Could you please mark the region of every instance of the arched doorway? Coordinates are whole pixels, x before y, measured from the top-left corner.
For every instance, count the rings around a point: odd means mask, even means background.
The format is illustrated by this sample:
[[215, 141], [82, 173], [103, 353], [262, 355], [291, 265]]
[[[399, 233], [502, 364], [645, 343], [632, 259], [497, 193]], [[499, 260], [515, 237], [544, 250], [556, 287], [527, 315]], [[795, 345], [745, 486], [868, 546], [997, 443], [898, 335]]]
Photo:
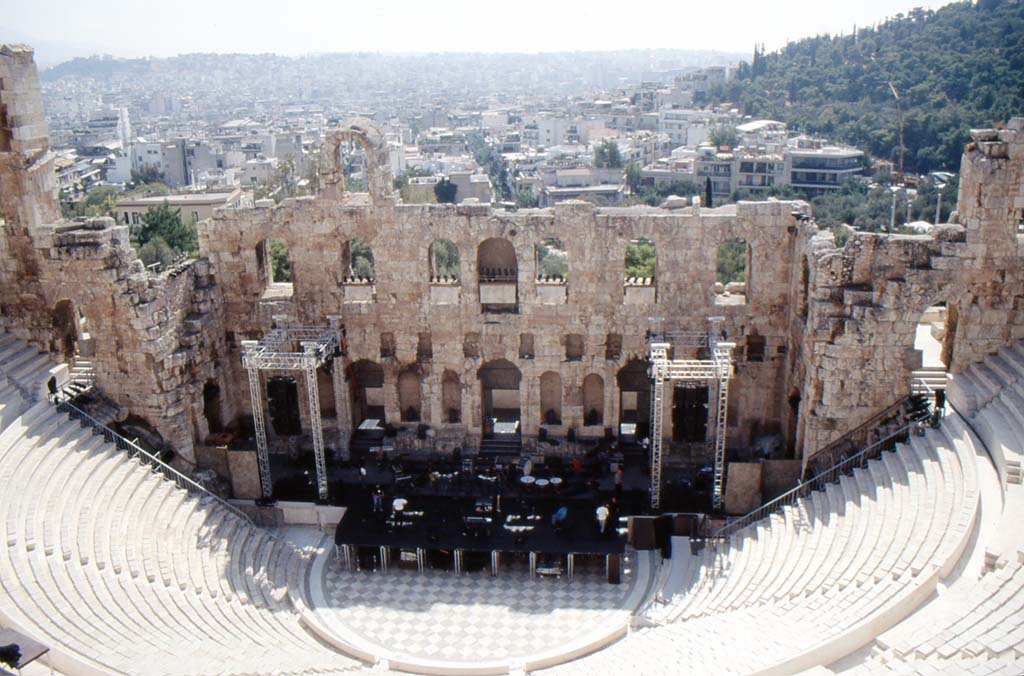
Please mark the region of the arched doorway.
[[634, 425], [635, 436], [639, 439], [647, 436], [649, 427], [651, 382], [648, 373], [648, 365], [646, 360], [632, 358], [618, 371], [617, 382], [619, 390], [619, 431], [620, 435], [624, 434], [630, 425]]
[[383, 423], [385, 419], [384, 376], [383, 368], [378, 364], [369, 360], [358, 360], [348, 368], [348, 377], [352, 401], [352, 410], [353, 420], [356, 426], [368, 419], [377, 419]]
[[583, 394], [584, 426], [590, 426], [604, 425], [604, 381], [600, 375], [591, 373], [585, 377], [583, 383]]
[[443, 420], [448, 423], [452, 424], [461, 422], [461, 384], [458, 374], [453, 371], [446, 369], [443, 374], [442, 383], [442, 392]]
[[553, 371], [547, 371], [540, 376], [540, 408], [541, 420], [545, 425], [556, 426], [561, 425], [562, 419], [562, 383], [560, 375]]
[[517, 436], [521, 433], [520, 425], [521, 417], [519, 388], [521, 383], [521, 372], [515, 365], [503, 358], [486, 362], [478, 371], [478, 376], [481, 386], [482, 428], [484, 435], [500, 434]]
[[419, 422], [421, 418], [421, 387], [419, 370], [414, 366], [408, 366], [400, 372], [398, 378], [398, 394], [401, 422]]
[[929, 390], [946, 390], [946, 376], [954, 360], [956, 331], [959, 317], [956, 308], [943, 300], [926, 308], [919, 318], [915, 328], [914, 347], [921, 355], [921, 366], [913, 372], [912, 392], [923, 393]]
[[88, 324], [82, 313], [72, 301], [65, 299], [56, 304], [52, 312], [52, 322], [53, 336], [50, 347], [51, 352], [60, 354], [66, 363], [73, 365], [77, 357], [91, 357], [93, 348], [91, 338], [88, 332]]

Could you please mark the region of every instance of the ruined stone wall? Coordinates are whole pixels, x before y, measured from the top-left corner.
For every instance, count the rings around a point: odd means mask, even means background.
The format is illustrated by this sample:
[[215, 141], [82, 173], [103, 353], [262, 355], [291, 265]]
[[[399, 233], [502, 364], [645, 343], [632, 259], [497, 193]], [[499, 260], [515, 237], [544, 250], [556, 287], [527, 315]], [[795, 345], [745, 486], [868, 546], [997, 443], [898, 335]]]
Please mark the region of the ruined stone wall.
[[[794, 203], [768, 202], [701, 211], [646, 208], [598, 209], [586, 203], [568, 203], [551, 209], [496, 213], [486, 206], [365, 204], [323, 197], [287, 200], [278, 207], [221, 211], [199, 226], [201, 253], [210, 259], [222, 296], [224, 328], [238, 339], [258, 337], [268, 330], [276, 313], [302, 324], [325, 325], [329, 315], [342, 315], [347, 334], [347, 363], [368, 359], [384, 367], [384, 393], [388, 422], [401, 420], [397, 380], [403, 370], [414, 369], [421, 381], [422, 420], [437, 428], [479, 437], [482, 405], [478, 369], [491, 360], [506, 359], [521, 370], [520, 405], [525, 436], [535, 436], [541, 424], [540, 379], [548, 370], [560, 374], [562, 387], [562, 424], [545, 426], [558, 437], [573, 429], [582, 436], [599, 436], [619, 422], [618, 372], [631, 358], [646, 358], [646, 332], [651, 328], [705, 331], [709, 316], [722, 315], [729, 339], [737, 341], [737, 375], [731, 391], [730, 436], [736, 444], [745, 444], [753, 433], [784, 432], [790, 351], [789, 307], [793, 261], [812, 228], [793, 217]], [[518, 313], [482, 312], [477, 265], [478, 246], [490, 237], [509, 241], [517, 258]], [[746, 304], [723, 306], [715, 305], [715, 258], [719, 244], [735, 236], [752, 245]], [[643, 236], [655, 242], [658, 257], [654, 297], [637, 302], [623, 293], [624, 260], [628, 243]], [[551, 236], [566, 243], [569, 263], [568, 282], [560, 294], [538, 281], [534, 246]], [[346, 282], [345, 246], [354, 237], [369, 243], [374, 253], [377, 275], [372, 287]], [[267, 264], [260, 259], [264, 241], [275, 239], [288, 246], [294, 280], [290, 297], [270, 283]], [[430, 246], [442, 238], [457, 245], [461, 264], [458, 285], [431, 282]], [[584, 426], [582, 383], [587, 374], [598, 374], [604, 381], [604, 419], [601, 425]], [[446, 370], [457, 374], [461, 391], [462, 423], [445, 423], [442, 379]], [[755, 331], [765, 342], [763, 362], [745, 360], [746, 337]], [[583, 354], [578, 360], [567, 357], [567, 336], [583, 337]], [[521, 334], [533, 335], [533, 358], [520, 358]], [[244, 382], [237, 351], [230, 361], [233, 382]], [[606, 354], [610, 334], [621, 335], [622, 353]], [[249, 410], [246, 390], [232, 392], [237, 410]], [[429, 336], [431, 355], [420, 353], [423, 336]], [[395, 347], [382, 356], [382, 333]], [[350, 398], [340, 378], [339, 402]]]
[[[401, 425], [403, 402], [419, 401], [421, 417], [447, 445], [478, 443], [484, 425], [480, 368], [496, 360], [507, 360], [521, 373], [518, 401], [528, 448], [543, 426], [552, 435], [600, 436], [621, 419], [618, 373], [632, 360], [646, 358], [648, 330], [705, 331], [710, 316], [722, 316], [727, 339], [737, 343], [728, 417], [729, 446], [743, 446], [760, 434], [781, 433], [805, 458], [910, 390], [910, 373], [920, 362], [913, 346], [916, 325], [925, 308], [941, 300], [949, 304], [948, 348], [951, 372], [1024, 334], [1024, 270], [1020, 229], [1024, 204], [1024, 120], [1013, 120], [1006, 129], [978, 131], [963, 160], [958, 225], [942, 226], [931, 236], [854, 235], [841, 250], [806, 218], [807, 204], [796, 202], [745, 203], [716, 209], [600, 208], [580, 202], [508, 214], [483, 205], [402, 205], [389, 189], [378, 130], [365, 120], [329, 136], [333, 150], [349, 140], [362, 144], [372, 165], [371, 195], [346, 194], [333, 151], [321, 173], [326, 190], [318, 197], [287, 200], [275, 207], [222, 211], [199, 225], [201, 259], [156, 276], [143, 270], [123, 228], [104, 218], [76, 224], [61, 221], [31, 50], [0, 45], [0, 324], [41, 347], [59, 352], [54, 323], [56, 304], [66, 300], [84, 317], [94, 338], [93, 364], [104, 392], [153, 425], [188, 463], [209, 431], [203, 412], [203, 386], [221, 389], [220, 417], [227, 422], [251, 410], [238, 345], [266, 334], [279, 314], [304, 325], [325, 325], [335, 315], [344, 322], [346, 354], [322, 377], [329, 447], [343, 449], [352, 429], [351, 371], [364, 359], [383, 367], [382, 401], [388, 421]], [[734, 237], [751, 245], [745, 302], [717, 303], [714, 291], [717, 247]], [[627, 244], [639, 238], [650, 238], [658, 249], [654, 285], [623, 286]], [[480, 283], [478, 257], [488, 239], [513, 250], [515, 272], [508, 281]], [[534, 247], [553, 236], [567, 245], [567, 282], [539, 280]], [[437, 279], [430, 264], [431, 244], [443, 239], [454, 243], [460, 258], [458, 281]], [[294, 279], [291, 285], [272, 284], [265, 245], [271, 238], [288, 245]], [[348, 264], [354, 237], [369, 243], [375, 258], [374, 280], [353, 280]], [[589, 400], [602, 400], [603, 421], [587, 426], [583, 383], [590, 375]], [[541, 390], [547, 403], [561, 401], [561, 421], [544, 423]], [[665, 434], [672, 435], [672, 390], [667, 391]], [[461, 407], [461, 422], [447, 422], [446, 408]], [[298, 389], [304, 426], [308, 428], [304, 386]], [[512, 301], [514, 312], [489, 306]]]
[[218, 378], [216, 357], [223, 348], [223, 332], [219, 324], [213, 280], [203, 262], [188, 263], [159, 275], [145, 271], [128, 239], [128, 229], [105, 218], [73, 223], [61, 220], [35, 66], [29, 48], [0, 46], [0, 191], [4, 222], [0, 232], [0, 320], [5, 328], [64, 359], [55, 320], [57, 306], [67, 300], [76, 323], [83, 317], [95, 351], [90, 356], [103, 392], [156, 429], [188, 465], [194, 462], [193, 439], [204, 435], [201, 415], [203, 381]]
[[960, 224], [941, 227], [931, 236], [854, 235], [841, 250], [833, 247], [828, 236], [815, 239], [809, 252], [811, 301], [804, 340], [806, 358], [804, 390], [807, 413], [801, 421], [805, 457], [909, 391], [911, 371], [920, 366], [920, 354], [914, 348], [914, 332], [922, 314], [928, 306], [944, 301], [949, 307], [947, 351], [950, 355], [949, 371], [956, 373], [975, 360], [1024, 335], [1024, 246], [1018, 233], [1024, 201], [1022, 170], [1024, 166], [1024, 119], [1015, 118], [1004, 131], [979, 131], [963, 157], [958, 210]]

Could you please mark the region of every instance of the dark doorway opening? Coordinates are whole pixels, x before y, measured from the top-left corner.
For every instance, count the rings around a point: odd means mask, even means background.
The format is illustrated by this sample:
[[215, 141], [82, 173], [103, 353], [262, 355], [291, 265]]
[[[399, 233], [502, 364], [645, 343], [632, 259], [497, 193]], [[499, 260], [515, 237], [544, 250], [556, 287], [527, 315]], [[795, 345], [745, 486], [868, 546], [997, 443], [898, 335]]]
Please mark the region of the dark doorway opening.
[[206, 420], [209, 432], [214, 433], [223, 431], [223, 427], [221, 409], [221, 391], [218, 385], [211, 382], [204, 384], [203, 393], [203, 415]]
[[674, 389], [672, 410], [673, 432], [673, 441], [680, 442], [702, 442], [706, 440], [709, 390], [706, 385], [694, 386], [686, 386], [677, 384]]
[[299, 409], [298, 390], [296, 380], [291, 377], [276, 377], [270, 379], [267, 384], [268, 407], [273, 429], [278, 436], [295, 436], [301, 434], [301, 421]]

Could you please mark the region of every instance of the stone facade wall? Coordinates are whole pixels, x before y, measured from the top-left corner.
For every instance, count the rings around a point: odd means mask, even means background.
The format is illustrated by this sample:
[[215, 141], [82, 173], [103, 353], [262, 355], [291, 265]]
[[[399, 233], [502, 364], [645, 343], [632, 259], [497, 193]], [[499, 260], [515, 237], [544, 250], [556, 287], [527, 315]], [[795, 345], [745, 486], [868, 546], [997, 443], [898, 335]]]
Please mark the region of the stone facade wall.
[[[619, 370], [646, 357], [648, 331], [706, 331], [711, 316], [720, 316], [728, 340], [737, 342], [728, 418], [729, 445], [741, 447], [762, 434], [781, 434], [802, 459], [906, 393], [919, 358], [912, 345], [920, 313], [939, 300], [949, 304], [948, 347], [952, 372], [1010, 340], [1024, 337], [1024, 269], [1019, 225], [1024, 204], [1024, 120], [1014, 119], [1006, 129], [978, 131], [963, 158], [958, 225], [940, 227], [933, 236], [854, 235], [841, 249], [812, 223], [805, 203], [771, 201], [712, 208], [598, 208], [580, 201], [511, 213], [480, 205], [403, 205], [391, 191], [378, 129], [361, 119], [329, 135], [331, 149], [351, 140], [365, 147], [373, 179], [370, 195], [346, 194], [335, 153], [326, 153], [320, 196], [243, 210], [221, 210], [199, 225], [200, 259], [158, 276], [143, 270], [123, 228], [104, 218], [78, 224], [61, 221], [31, 49], [0, 45], [0, 324], [42, 348], [60, 352], [54, 324], [56, 305], [66, 299], [85, 317], [95, 343], [94, 363], [102, 390], [130, 411], [148, 420], [189, 464], [210, 431], [203, 413], [203, 387], [215, 384], [221, 392], [220, 417], [227, 423], [251, 411], [238, 344], [264, 335], [281, 315], [299, 324], [323, 326], [339, 316], [345, 328], [345, 355], [321, 376], [329, 448], [344, 450], [353, 425], [351, 378], [355, 366], [368, 360], [384, 370], [380, 395], [387, 421], [408, 428], [400, 443], [415, 446], [414, 421], [402, 422], [401, 402], [420, 401], [419, 419], [432, 428], [426, 443], [445, 449], [478, 443], [484, 426], [480, 368], [499, 360], [519, 370], [521, 386], [504, 397], [521, 408], [524, 443], [532, 447], [542, 426], [553, 436], [599, 437], [620, 422]], [[751, 246], [745, 293], [721, 304], [714, 291], [717, 248], [734, 237]], [[624, 285], [624, 258], [630, 241], [650, 238], [658, 251], [654, 282]], [[552, 236], [566, 244], [567, 282], [539, 281], [534, 247]], [[460, 258], [458, 281], [436, 278], [430, 262], [431, 243], [442, 238], [455, 244]], [[273, 238], [288, 245], [294, 278], [291, 286], [271, 283], [265, 243]], [[373, 280], [353, 280], [346, 261], [355, 237], [369, 244], [376, 260]], [[561, 422], [543, 424], [540, 380], [560, 382]], [[603, 403], [603, 421], [587, 426], [583, 387], [586, 376], [600, 376], [603, 392], [590, 377], [587, 398]], [[487, 240], [485, 260], [496, 250], [512, 248], [515, 263], [482, 271], [477, 263]], [[237, 484], [253, 492], [253, 458], [229, 455], [229, 466], [241, 468]], [[298, 390], [303, 427], [310, 427], [301, 377]], [[672, 390], [666, 406], [665, 436], [672, 435]], [[461, 408], [460, 422], [448, 422], [450, 408]]]
[[[722, 315], [729, 339], [737, 341], [737, 375], [731, 390], [730, 436], [739, 444], [762, 432], [785, 432], [787, 374], [792, 373], [789, 316], [792, 262], [813, 229], [792, 215], [801, 205], [787, 202], [747, 203], [715, 210], [678, 211], [650, 208], [598, 209], [587, 203], [566, 203], [550, 209], [498, 213], [485, 206], [370, 204], [320, 197], [289, 200], [274, 208], [218, 211], [213, 219], [200, 224], [200, 247], [215, 272], [223, 309], [223, 326], [237, 337], [256, 338], [270, 329], [273, 315], [283, 314], [299, 324], [326, 325], [328, 316], [341, 315], [346, 329], [347, 364], [367, 359], [383, 367], [386, 420], [401, 421], [398, 375], [412, 368], [420, 377], [421, 420], [436, 428], [457, 428], [474, 444], [483, 425], [479, 369], [492, 360], [508, 360], [522, 372], [519, 400], [524, 436], [534, 437], [541, 424], [540, 377], [548, 370], [560, 374], [562, 385], [562, 424], [546, 426], [551, 434], [562, 436], [572, 429], [581, 436], [601, 436], [619, 417], [618, 371], [632, 358], [645, 359], [648, 329], [707, 331], [709, 316]], [[486, 312], [480, 302], [477, 261], [479, 245], [490, 238], [504, 239], [514, 247], [517, 271], [511, 298], [518, 298], [517, 313]], [[715, 305], [715, 259], [720, 243], [737, 236], [751, 245], [751, 267], [745, 304]], [[643, 236], [655, 242], [658, 257], [653, 302], [633, 302], [625, 297], [624, 269], [627, 244]], [[550, 284], [538, 283], [534, 247], [550, 236], [566, 242], [569, 265], [567, 287], [560, 297], [545, 293]], [[358, 295], [351, 294], [342, 258], [346, 243], [357, 237], [372, 247], [377, 268], [371, 296], [360, 283]], [[457, 289], [431, 281], [430, 246], [440, 238], [456, 244], [461, 267]], [[289, 296], [271, 282], [261, 253], [271, 238], [288, 246], [294, 282]], [[584, 426], [582, 383], [587, 374], [598, 374], [604, 381], [604, 419], [600, 425]], [[445, 370], [457, 374], [460, 383], [462, 423], [446, 423], [442, 383]], [[766, 340], [763, 362], [747, 362], [744, 351], [746, 336], [754, 332]], [[583, 336], [583, 354], [577, 358], [566, 355], [569, 336]], [[520, 358], [521, 334], [533, 335], [533, 358]], [[244, 381], [237, 352], [229, 361], [233, 382]], [[610, 355], [605, 345], [610, 335], [621, 336], [621, 352]], [[238, 410], [249, 410], [245, 390], [233, 392]], [[334, 399], [347, 402], [352, 396], [341, 379]], [[430, 355], [422, 354], [423, 336], [429, 336]], [[339, 421], [339, 434], [344, 434], [352, 421]], [[390, 334], [382, 354], [382, 334]]]

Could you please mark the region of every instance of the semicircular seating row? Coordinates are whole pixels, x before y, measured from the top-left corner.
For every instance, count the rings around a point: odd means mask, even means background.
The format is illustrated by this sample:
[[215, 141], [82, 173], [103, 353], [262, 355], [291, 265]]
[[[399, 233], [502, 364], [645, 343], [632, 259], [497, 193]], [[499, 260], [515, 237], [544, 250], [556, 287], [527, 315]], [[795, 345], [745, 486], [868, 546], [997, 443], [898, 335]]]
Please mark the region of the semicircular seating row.
[[865, 660], [834, 672], [849, 676], [865, 676], [869, 674], [1001, 674], [1009, 676], [1024, 675], [1024, 535], [1019, 526], [1024, 510], [1024, 488], [1021, 484], [1021, 459], [1024, 454], [1024, 343], [1018, 342], [1006, 345], [948, 379], [948, 400], [967, 420], [988, 451], [990, 477], [982, 483], [982, 523], [975, 548], [978, 555], [961, 576], [906, 621], [878, 637]]
[[861, 647], [912, 612], [933, 593], [940, 579], [952, 574], [974, 533], [979, 499], [976, 440], [962, 420], [953, 413], [938, 430], [930, 428], [863, 467], [736, 534], [728, 544], [690, 554], [688, 538], [675, 538], [669, 573], [663, 578], [662, 601], [648, 608], [643, 625], [621, 641], [583, 660], [549, 670], [557, 674], [624, 672], [654, 674], [695, 670], [709, 674], [793, 673], [831, 663]]
[[50, 647], [50, 664], [60, 672], [95, 674], [128, 673], [163, 674], [265, 674], [336, 673], [362, 670], [364, 665], [325, 646], [302, 626], [308, 609], [305, 590], [311, 555], [236, 516], [211, 498], [194, 498], [45, 402], [25, 403], [13, 381], [34, 392], [47, 380], [51, 361], [23, 342], [0, 333], [0, 518], [5, 546], [0, 554], [0, 626], [12, 627]]

